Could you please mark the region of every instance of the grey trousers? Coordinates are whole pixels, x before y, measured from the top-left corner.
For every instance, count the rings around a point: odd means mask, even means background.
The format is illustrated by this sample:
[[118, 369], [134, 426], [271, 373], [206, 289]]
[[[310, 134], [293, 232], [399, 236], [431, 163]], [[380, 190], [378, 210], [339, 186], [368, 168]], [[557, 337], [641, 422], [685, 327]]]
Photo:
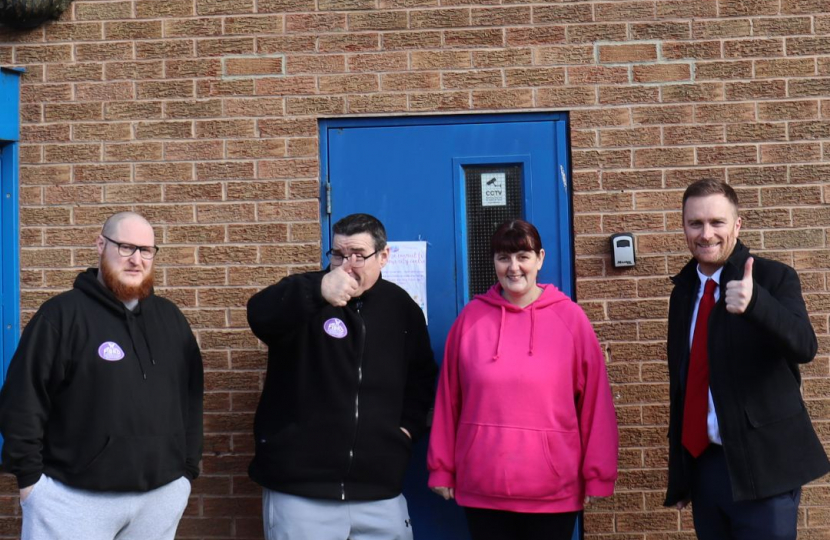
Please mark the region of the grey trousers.
[[374, 501], [336, 501], [305, 498], [265, 489], [263, 489], [263, 517], [266, 540], [412, 540], [413, 534], [406, 501], [403, 494], [391, 499]]
[[189, 480], [183, 477], [158, 488], [147, 492], [96, 492], [72, 488], [43, 474], [27, 498], [21, 504], [23, 513], [22, 540], [173, 540], [181, 517], [187, 504], [191, 488]]

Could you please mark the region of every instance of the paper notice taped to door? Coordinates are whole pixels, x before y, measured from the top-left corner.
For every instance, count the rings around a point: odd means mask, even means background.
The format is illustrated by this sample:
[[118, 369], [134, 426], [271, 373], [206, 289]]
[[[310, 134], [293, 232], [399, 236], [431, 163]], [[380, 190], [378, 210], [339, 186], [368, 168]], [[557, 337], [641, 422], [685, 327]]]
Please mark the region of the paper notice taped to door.
[[427, 271], [426, 260], [427, 241], [391, 241], [387, 243], [390, 248], [389, 259], [382, 272], [383, 278], [396, 284], [406, 290], [423, 312], [425, 318], [428, 322], [427, 311], [427, 290], [426, 275]]

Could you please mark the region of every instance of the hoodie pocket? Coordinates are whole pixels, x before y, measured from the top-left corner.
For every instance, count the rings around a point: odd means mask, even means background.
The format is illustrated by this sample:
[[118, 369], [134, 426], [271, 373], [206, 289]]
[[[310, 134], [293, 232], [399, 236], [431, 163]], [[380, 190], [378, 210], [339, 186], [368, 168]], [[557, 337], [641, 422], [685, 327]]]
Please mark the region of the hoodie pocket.
[[124, 490], [145, 489], [155, 487], [166, 481], [170, 481], [171, 474], [176, 473], [180, 476], [184, 469], [185, 457], [185, 441], [184, 432], [174, 434], [135, 436], [113, 435], [108, 436], [103, 446], [90, 460], [82, 461], [82, 465], [72, 472], [95, 476], [102, 484], [100, 489], [113, 490]]
[[461, 424], [458, 431], [457, 462], [457, 487], [459, 491], [499, 497], [554, 500], [570, 497], [578, 493], [578, 481], [581, 446], [578, 433], [549, 430], [541, 430], [483, 425]]

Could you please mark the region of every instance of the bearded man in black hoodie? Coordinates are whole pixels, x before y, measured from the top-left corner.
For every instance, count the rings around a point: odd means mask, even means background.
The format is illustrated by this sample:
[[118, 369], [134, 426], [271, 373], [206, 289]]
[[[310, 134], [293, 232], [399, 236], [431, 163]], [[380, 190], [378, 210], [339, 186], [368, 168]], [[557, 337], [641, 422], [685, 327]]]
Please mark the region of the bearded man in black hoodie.
[[44, 539], [55, 540], [173, 540], [190, 492], [190, 482], [198, 476], [202, 449], [203, 372], [200, 351], [186, 318], [172, 302], [153, 295], [153, 263], [157, 250], [152, 226], [139, 214], [124, 212], [109, 217], [96, 241], [100, 265], [79, 274], [72, 289], [45, 302], [25, 328], [0, 395], [0, 431], [4, 440], [2, 459], [4, 470], [17, 476], [23, 513], [22, 540]]

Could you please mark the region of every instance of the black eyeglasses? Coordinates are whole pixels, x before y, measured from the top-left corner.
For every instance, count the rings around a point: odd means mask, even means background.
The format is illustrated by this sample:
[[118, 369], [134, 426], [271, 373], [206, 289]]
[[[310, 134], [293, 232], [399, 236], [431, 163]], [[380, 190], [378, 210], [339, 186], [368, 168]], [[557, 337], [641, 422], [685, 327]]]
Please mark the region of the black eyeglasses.
[[330, 250], [325, 254], [329, 259], [332, 266], [341, 266], [345, 260], [349, 258], [351, 266], [356, 268], [364, 266], [367, 259], [371, 258], [382, 250], [377, 250], [371, 254], [365, 255], [353, 253], [346, 255]]
[[159, 246], [137, 246], [132, 244], [119, 242], [112, 239], [102, 234], [101, 236], [106, 240], [116, 245], [117, 246], [119, 255], [123, 257], [130, 257], [138, 250], [142, 259], [148, 260], [152, 260], [159, 250]]

